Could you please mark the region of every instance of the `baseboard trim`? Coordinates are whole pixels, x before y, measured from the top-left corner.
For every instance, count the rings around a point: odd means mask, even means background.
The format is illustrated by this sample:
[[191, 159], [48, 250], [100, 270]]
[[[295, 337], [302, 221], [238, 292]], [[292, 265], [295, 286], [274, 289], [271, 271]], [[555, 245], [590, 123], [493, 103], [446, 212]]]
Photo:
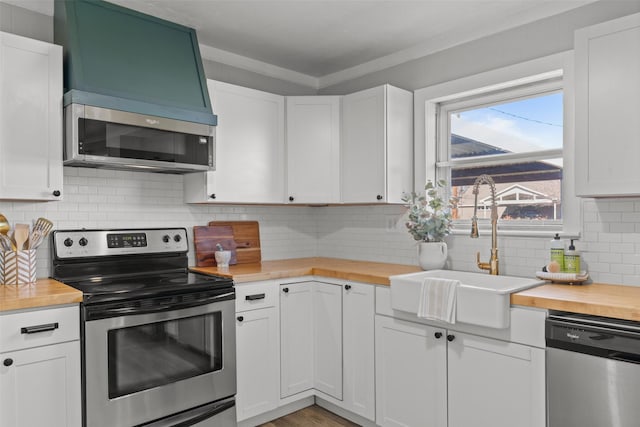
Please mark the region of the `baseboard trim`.
[[298, 400], [277, 408], [273, 410], [242, 421], [238, 422], [237, 427], [254, 427], [271, 421], [297, 411], [314, 404], [315, 402], [314, 396], [309, 396], [302, 399]]
[[377, 425], [373, 422], [359, 415], [355, 414], [336, 405], [316, 395], [315, 399], [315, 403], [319, 406], [325, 409], [350, 421], [364, 427], [374, 427]]

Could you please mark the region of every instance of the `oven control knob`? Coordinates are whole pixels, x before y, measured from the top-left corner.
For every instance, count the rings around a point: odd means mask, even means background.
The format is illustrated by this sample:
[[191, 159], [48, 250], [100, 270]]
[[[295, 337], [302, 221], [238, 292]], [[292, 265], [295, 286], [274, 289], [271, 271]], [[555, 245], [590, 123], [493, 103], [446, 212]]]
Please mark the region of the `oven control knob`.
[[79, 241], [80, 242], [78, 242], [80, 246], [84, 246], [83, 247], [87, 245], [88, 241], [86, 238], [82, 237]]
[[164, 235], [162, 238], [163, 242], [165, 243], [169, 243], [170, 239], [170, 236], [168, 235]]
[[65, 247], [71, 247], [73, 244], [74, 243], [72, 239], [68, 238], [66, 238], [63, 243]]
[[173, 236], [173, 238], [175, 242], [180, 242], [182, 239], [181, 235], [177, 234]]

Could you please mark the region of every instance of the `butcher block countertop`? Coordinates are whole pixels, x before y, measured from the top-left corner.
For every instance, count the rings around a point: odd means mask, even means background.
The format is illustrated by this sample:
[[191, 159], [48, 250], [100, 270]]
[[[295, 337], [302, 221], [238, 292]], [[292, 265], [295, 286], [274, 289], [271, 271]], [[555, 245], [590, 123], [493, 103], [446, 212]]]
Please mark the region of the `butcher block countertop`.
[[[220, 270], [216, 267], [191, 267], [192, 271], [206, 274], [219, 275], [233, 278], [236, 283], [314, 275], [388, 286], [390, 276], [421, 271], [417, 266], [316, 257], [284, 260], [264, 261], [259, 264], [249, 264], [233, 265], [228, 268]], [[631, 320], [640, 321], [640, 287], [593, 283], [584, 285], [547, 284], [511, 295], [511, 304], [551, 310], [558, 310]]]
[[304, 258], [283, 260], [263, 261], [258, 264], [243, 264], [233, 265], [226, 269], [219, 269], [215, 267], [190, 267], [191, 271], [206, 274], [218, 275], [232, 278], [237, 283], [313, 275], [383, 285], [390, 285], [389, 277], [395, 275], [422, 271], [418, 266], [351, 260], [317, 257], [312, 258]]
[[77, 303], [81, 302], [83, 297], [82, 292], [55, 280], [51, 279], [38, 279], [35, 284], [21, 285], [0, 285], [0, 311], [5, 311], [66, 304]]
[[592, 284], [578, 285], [548, 284], [522, 291], [511, 296], [511, 304], [578, 313], [609, 317], [636, 321], [640, 321], [640, 286], [628, 286], [593, 283]]

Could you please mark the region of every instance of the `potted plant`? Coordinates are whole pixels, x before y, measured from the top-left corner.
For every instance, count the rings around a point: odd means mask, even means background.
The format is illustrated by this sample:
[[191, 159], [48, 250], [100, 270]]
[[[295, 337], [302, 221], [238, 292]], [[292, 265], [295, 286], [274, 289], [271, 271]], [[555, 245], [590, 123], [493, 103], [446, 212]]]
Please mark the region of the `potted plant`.
[[448, 250], [444, 238], [450, 233], [452, 224], [452, 212], [458, 200], [453, 197], [445, 201], [442, 195], [446, 186], [446, 181], [440, 180], [434, 183], [429, 179], [424, 188], [426, 192], [420, 194], [413, 192], [403, 195], [402, 199], [408, 208], [406, 226], [409, 232], [418, 243], [418, 255], [419, 265], [425, 270], [438, 269], [444, 267], [447, 258]]

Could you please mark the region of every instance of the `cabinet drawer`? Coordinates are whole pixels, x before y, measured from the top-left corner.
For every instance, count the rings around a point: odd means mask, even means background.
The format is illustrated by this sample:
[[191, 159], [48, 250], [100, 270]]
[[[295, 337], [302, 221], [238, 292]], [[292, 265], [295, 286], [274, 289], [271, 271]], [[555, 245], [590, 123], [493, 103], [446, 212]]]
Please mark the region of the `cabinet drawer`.
[[258, 309], [275, 306], [278, 296], [278, 287], [277, 283], [269, 284], [260, 283], [262, 284], [243, 284], [236, 287], [236, 312], [239, 312]]
[[6, 352], [70, 341], [79, 339], [79, 328], [80, 324], [79, 313], [79, 306], [72, 306], [40, 309], [31, 311], [15, 312], [0, 315], [0, 351]]

